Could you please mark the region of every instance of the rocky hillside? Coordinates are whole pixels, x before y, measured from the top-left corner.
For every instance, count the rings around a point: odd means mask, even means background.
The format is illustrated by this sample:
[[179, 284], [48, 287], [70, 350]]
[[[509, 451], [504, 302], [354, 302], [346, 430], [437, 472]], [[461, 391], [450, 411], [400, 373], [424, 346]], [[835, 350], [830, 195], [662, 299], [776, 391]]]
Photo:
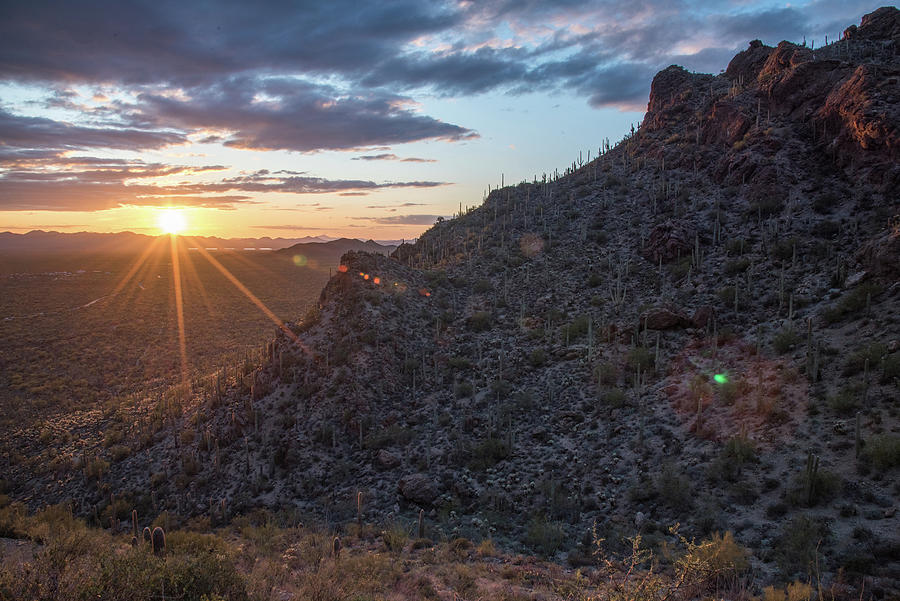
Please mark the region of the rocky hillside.
[[[321, 294], [319, 310], [281, 332], [261, 354], [163, 398], [133, 401], [93, 417], [117, 440], [104, 446], [89, 435], [55, 445], [54, 456], [10, 465], [13, 494], [35, 505], [73, 497], [79, 511], [105, 522], [138, 506], [142, 515], [164, 509], [181, 516], [209, 516], [214, 523], [256, 506], [294, 510], [332, 524], [355, 520], [360, 491], [364, 520], [414, 520], [421, 508], [435, 536], [483, 538], [578, 565], [591, 563], [596, 538], [613, 555], [629, 545], [622, 538], [640, 533], [650, 547], [670, 541], [672, 524], [688, 537], [728, 531], [752, 553], [753, 586], [804, 577], [815, 564], [833, 587], [861, 587], [881, 597], [900, 591], [900, 405], [900, 37], [900, 10], [884, 7], [866, 16], [839, 41], [816, 50], [784, 41], [773, 49], [754, 40], [719, 76], [693, 74], [673, 65], [654, 77], [646, 116], [639, 130], [587, 163], [575, 162], [565, 173], [492, 191], [480, 207], [435, 225], [413, 245], [402, 245], [391, 257], [351, 252]], [[36, 433], [22, 433], [24, 457], [42, 448]]]

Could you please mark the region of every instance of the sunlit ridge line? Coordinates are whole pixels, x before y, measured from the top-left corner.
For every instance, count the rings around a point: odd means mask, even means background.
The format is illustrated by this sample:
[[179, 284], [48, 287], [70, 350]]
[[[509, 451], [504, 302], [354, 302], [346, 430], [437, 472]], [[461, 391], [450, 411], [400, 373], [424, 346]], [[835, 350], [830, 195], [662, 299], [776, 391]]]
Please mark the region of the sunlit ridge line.
[[308, 352], [307, 347], [302, 343], [297, 335], [292, 331], [260, 300], [241, 282], [226, 268], [222, 265], [203, 248], [199, 246], [192, 238], [187, 239], [197, 247], [199, 252], [254, 304], [282, 331], [305, 352]]
[[177, 236], [173, 234], [170, 235], [172, 258], [172, 264], [175, 298], [175, 303], [177, 322], [179, 341], [179, 348], [181, 364], [181, 377], [182, 385], [187, 385], [188, 381], [188, 369], [183, 302], [183, 296], [179, 256], [180, 252], [178, 247]]

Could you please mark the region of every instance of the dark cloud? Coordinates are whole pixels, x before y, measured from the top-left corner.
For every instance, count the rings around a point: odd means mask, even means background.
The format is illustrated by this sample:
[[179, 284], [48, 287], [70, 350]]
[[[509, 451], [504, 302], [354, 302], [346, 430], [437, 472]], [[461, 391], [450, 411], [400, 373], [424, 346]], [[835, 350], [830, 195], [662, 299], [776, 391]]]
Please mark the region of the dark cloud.
[[195, 85], [235, 73], [252, 71], [328, 73], [367, 68], [395, 54], [396, 49], [425, 34], [446, 30], [460, 23], [463, 15], [451, 5], [425, 0], [361, 3], [350, 0], [292, 3], [275, 1], [264, 6], [239, 0], [186, 2], [171, 0], [144, 0], [110, 3], [89, 0], [85, 2], [6, 2], [0, 12], [0, 77], [24, 80], [141, 84], [169, 82], [179, 85]]
[[59, 149], [108, 148], [124, 150], [158, 149], [163, 147], [187, 142], [186, 136], [181, 133], [128, 128], [101, 128], [75, 125], [52, 120], [47, 118], [16, 115], [0, 108], [0, 150], [15, 149], [26, 152], [34, 151], [38, 149]]
[[476, 133], [468, 129], [419, 114], [405, 107], [410, 99], [381, 92], [370, 92], [365, 95], [341, 95], [336, 89], [289, 78], [257, 78], [237, 77], [208, 86], [188, 89], [183, 97], [143, 92], [130, 110], [129, 119], [143, 127], [174, 126], [190, 130], [200, 129], [226, 131], [224, 144], [231, 147], [259, 150], [281, 149], [298, 151], [343, 150], [432, 139], [453, 141], [477, 137]]
[[[94, 168], [53, 170], [40, 169], [34, 170], [10, 169], [0, 174], [0, 210], [14, 210], [96, 211], [128, 205], [141, 206], [197, 206], [230, 209], [242, 204], [254, 204], [260, 202], [252, 193], [310, 194], [366, 192], [389, 188], [428, 188], [447, 185], [441, 182], [419, 181], [378, 183], [365, 180], [332, 180], [309, 176], [276, 176], [265, 170], [212, 182], [183, 182], [171, 185], [152, 184], [152, 178], [214, 170], [219, 166], [197, 168], [133, 162], [98, 166]], [[88, 161], [77, 164], [83, 168], [90, 165]], [[329, 210], [316, 204], [315, 210]]]
[[[277, 2], [262, 7], [242, 0], [214, 1], [141, 0], [111, 3], [87, 2], [5, 2], [0, 9], [0, 81], [37, 82], [54, 88], [49, 104], [107, 120], [103, 127], [61, 123], [0, 113], [0, 136], [7, 145], [22, 149], [103, 147], [119, 149], [157, 148], [184, 142], [187, 135], [199, 135], [199, 141], [255, 150], [285, 149], [305, 152], [379, 147], [423, 140], [458, 140], [477, 135], [468, 128], [418, 113], [408, 103], [419, 92], [441, 95], [468, 95], [496, 91], [517, 94], [539, 91], [575, 91], [595, 107], [643, 108], [654, 73], [674, 62], [695, 70], [719, 71], [734, 51], [756, 37], [768, 42], [837, 33], [873, 7], [858, 0], [822, 0], [775, 8], [740, 2], [636, 0], [630, 2], [555, 0], [487, 0], [476, 2], [443, 2], [436, 0]], [[131, 105], [120, 99], [94, 106], [82, 102], [69, 88], [77, 83], [116, 88], [138, 95]], [[512, 40], [496, 39], [512, 32]], [[128, 118], [128, 127], [115, 125]]]

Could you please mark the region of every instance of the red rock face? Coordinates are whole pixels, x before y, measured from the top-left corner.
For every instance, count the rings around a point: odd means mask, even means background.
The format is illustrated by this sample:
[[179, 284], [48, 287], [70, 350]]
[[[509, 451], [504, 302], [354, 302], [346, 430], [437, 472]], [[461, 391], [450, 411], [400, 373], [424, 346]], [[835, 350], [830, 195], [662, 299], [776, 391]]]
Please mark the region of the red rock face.
[[[724, 184], [750, 184], [749, 196], [766, 197], [779, 188], [779, 182], [790, 176], [790, 164], [803, 154], [818, 162], [855, 170], [855, 176], [876, 184], [884, 194], [900, 189], [900, 10], [887, 6], [865, 16], [859, 27], [849, 29], [846, 39], [816, 50], [784, 41], [773, 49], [754, 39], [748, 48], [734, 57], [723, 76], [697, 75], [673, 65], [658, 73], [652, 83], [648, 110], [641, 128], [649, 133], [665, 130], [671, 140], [690, 141], [707, 147], [713, 161], [715, 178]], [[649, 138], [641, 142], [643, 153], [658, 159], [667, 155], [671, 165], [695, 168], [696, 159], [686, 163], [685, 153], [667, 153], [667, 141]], [[793, 158], [774, 160], [783, 147], [798, 142], [809, 146], [806, 152], [793, 149]], [[766, 132], [770, 124], [782, 133]]]

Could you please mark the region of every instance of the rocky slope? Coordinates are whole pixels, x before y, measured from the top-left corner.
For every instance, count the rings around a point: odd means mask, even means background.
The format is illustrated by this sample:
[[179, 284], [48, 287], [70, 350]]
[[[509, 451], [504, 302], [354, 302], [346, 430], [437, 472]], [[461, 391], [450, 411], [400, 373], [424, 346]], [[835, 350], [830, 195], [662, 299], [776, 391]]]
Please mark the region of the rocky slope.
[[[897, 594], [900, 583], [899, 516], [900, 272], [900, 114], [900, 11], [884, 7], [868, 15], [840, 41], [815, 50], [784, 41], [773, 49], [754, 40], [719, 76], [693, 74], [673, 65], [655, 76], [643, 126], [587, 164], [575, 164], [563, 174], [492, 191], [482, 206], [437, 224], [414, 244], [400, 246], [392, 257], [351, 252], [321, 294], [320, 309], [283, 332], [257, 357], [159, 399], [136, 400], [84, 421], [122, 434], [122, 442], [105, 449], [91, 435], [53, 447], [63, 462], [48, 457], [9, 466], [14, 495], [35, 504], [73, 498], [83, 513], [107, 516], [139, 508], [219, 520], [256, 506], [294, 510], [333, 524], [354, 519], [360, 490], [366, 520], [413, 519], [421, 507], [436, 533], [494, 540], [579, 563], [590, 562], [595, 537], [612, 553], [638, 531], [651, 546], [670, 539], [670, 524], [698, 537], [729, 529], [751, 552], [756, 584], [800, 578], [816, 563], [833, 587], [861, 587], [879, 596]], [[37, 457], [43, 448], [35, 433], [22, 432], [22, 454]]]

